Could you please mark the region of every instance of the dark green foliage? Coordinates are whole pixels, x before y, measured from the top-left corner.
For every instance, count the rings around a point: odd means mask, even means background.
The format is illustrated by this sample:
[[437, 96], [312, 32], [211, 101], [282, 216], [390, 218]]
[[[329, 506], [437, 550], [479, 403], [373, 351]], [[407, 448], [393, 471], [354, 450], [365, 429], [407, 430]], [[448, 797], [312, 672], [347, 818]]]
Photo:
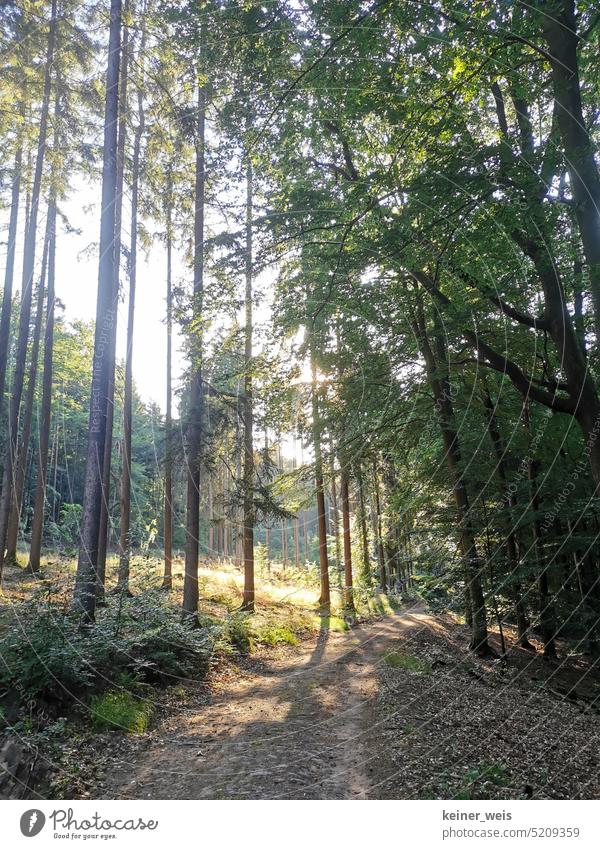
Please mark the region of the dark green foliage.
[[159, 593], [148, 593], [104, 609], [95, 629], [79, 629], [77, 619], [68, 613], [62, 613], [52, 605], [38, 601], [27, 602], [12, 608], [13, 621], [0, 637], [0, 686], [12, 717], [30, 703], [54, 712], [87, 699], [90, 694], [99, 693], [116, 685], [127, 687], [142, 682], [166, 685], [183, 678], [202, 679], [207, 673], [215, 642], [222, 637], [218, 626], [211, 624], [198, 628], [181, 622], [178, 611], [167, 605]]

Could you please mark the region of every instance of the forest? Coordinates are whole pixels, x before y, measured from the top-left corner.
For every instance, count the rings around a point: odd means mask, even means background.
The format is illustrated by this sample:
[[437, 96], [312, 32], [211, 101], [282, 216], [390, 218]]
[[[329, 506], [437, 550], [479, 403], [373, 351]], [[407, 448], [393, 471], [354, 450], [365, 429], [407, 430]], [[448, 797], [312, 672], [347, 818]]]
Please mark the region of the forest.
[[593, 4], [571, 0], [82, 0], [8, 0], [0, 5], [0, 286], [0, 798], [459, 798], [597, 798], [600, 695], [600, 59], [600, 15]]

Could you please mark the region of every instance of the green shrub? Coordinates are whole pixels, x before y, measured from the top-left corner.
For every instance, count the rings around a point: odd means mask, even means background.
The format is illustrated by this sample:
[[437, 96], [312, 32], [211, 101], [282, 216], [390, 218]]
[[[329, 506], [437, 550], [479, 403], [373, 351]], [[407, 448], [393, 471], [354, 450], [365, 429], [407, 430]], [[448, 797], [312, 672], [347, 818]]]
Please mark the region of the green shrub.
[[15, 606], [13, 619], [0, 638], [0, 691], [7, 692], [3, 704], [11, 721], [22, 713], [21, 706], [33, 703], [34, 708], [40, 704], [53, 711], [118, 685], [130, 690], [146, 683], [166, 684], [181, 678], [200, 678], [206, 674], [218, 632], [217, 626], [196, 627], [180, 621], [180, 612], [170, 607], [160, 593], [147, 593], [112, 605], [100, 611], [95, 627], [82, 631], [76, 618], [48, 602], [30, 601]]
[[220, 635], [219, 644], [220, 648], [226, 651], [236, 651], [242, 654], [247, 654], [252, 650], [253, 638], [249, 615], [242, 612], [238, 612], [228, 615], [220, 629]]
[[152, 707], [148, 702], [137, 698], [126, 692], [111, 691], [106, 693], [93, 697], [90, 703], [90, 708], [92, 723], [99, 730], [124, 730], [130, 733], [142, 733], [146, 730], [152, 714]]

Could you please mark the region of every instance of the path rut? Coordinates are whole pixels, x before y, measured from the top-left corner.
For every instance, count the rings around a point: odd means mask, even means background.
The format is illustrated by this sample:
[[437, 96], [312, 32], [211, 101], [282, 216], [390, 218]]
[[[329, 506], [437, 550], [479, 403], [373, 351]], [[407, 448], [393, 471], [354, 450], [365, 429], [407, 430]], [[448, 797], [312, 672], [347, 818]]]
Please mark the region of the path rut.
[[204, 704], [194, 706], [184, 714], [165, 719], [152, 736], [148, 747], [124, 756], [105, 783], [103, 798], [209, 799], [327, 799], [370, 798], [370, 785], [376, 783], [377, 763], [374, 703], [377, 693], [377, 664], [406, 629], [429, 627], [434, 620], [419, 607], [386, 618], [374, 624], [359, 626], [341, 635], [323, 629], [313, 642], [287, 651], [284, 658], [263, 663], [258, 671], [244, 672]]

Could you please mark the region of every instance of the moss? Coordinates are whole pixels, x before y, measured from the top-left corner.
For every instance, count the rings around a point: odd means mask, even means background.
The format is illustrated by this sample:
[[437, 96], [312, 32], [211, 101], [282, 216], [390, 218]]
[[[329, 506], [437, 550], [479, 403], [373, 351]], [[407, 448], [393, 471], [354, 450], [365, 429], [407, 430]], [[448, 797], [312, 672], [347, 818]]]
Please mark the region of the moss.
[[399, 668], [420, 674], [430, 674], [432, 670], [431, 664], [413, 655], [404, 655], [397, 652], [390, 652], [383, 657], [383, 661], [389, 666], [395, 668]]
[[99, 730], [114, 730], [118, 729], [137, 734], [143, 733], [147, 729], [152, 713], [152, 707], [148, 702], [134, 697], [126, 692], [111, 691], [94, 697], [90, 703], [90, 710], [93, 725]]

